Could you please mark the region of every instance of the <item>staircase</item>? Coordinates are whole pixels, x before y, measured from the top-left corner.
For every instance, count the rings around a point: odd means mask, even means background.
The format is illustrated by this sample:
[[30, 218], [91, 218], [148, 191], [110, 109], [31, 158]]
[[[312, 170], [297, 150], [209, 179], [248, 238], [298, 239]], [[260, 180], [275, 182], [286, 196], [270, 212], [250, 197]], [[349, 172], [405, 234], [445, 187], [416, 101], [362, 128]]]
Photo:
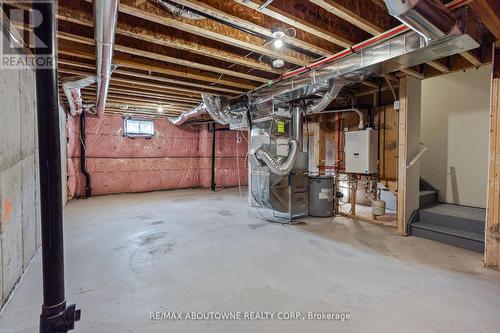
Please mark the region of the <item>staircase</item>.
[[417, 221], [410, 224], [410, 234], [416, 236], [460, 247], [482, 253], [484, 250], [484, 245], [485, 209], [450, 204], [440, 203], [437, 201], [438, 195], [438, 190], [434, 188], [428, 183], [421, 179], [420, 190], [420, 208]]

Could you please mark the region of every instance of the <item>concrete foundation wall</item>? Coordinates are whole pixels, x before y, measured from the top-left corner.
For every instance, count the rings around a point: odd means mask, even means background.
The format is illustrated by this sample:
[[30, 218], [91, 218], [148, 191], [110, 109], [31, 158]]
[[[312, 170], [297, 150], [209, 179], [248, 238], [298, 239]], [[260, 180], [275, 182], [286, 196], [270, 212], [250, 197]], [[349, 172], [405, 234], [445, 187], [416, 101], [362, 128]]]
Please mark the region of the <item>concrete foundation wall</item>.
[[0, 71], [0, 215], [1, 219], [0, 232], [0, 305], [4, 304], [41, 243], [39, 230], [40, 226], [38, 176], [38, 162], [36, 116], [36, 103], [35, 72], [30, 70], [5, 69]]

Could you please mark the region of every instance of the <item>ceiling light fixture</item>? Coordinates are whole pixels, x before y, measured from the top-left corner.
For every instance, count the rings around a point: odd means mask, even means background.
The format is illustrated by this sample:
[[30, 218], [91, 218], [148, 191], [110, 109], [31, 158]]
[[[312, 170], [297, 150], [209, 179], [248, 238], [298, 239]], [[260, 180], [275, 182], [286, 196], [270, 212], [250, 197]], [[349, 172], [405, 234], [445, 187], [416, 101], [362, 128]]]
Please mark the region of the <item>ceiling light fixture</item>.
[[283, 47], [284, 43], [283, 38], [286, 36], [285, 31], [283, 28], [277, 27], [273, 27], [271, 30], [271, 36], [273, 39], [273, 45], [276, 49], [280, 49]]

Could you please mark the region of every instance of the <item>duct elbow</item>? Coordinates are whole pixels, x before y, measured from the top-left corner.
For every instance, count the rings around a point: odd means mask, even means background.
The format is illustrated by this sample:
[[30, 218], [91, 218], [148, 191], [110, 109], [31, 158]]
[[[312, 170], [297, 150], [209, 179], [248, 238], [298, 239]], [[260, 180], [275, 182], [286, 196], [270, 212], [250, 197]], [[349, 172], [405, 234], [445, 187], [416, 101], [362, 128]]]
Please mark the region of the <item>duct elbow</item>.
[[173, 124], [177, 126], [181, 125], [188, 121], [188, 120], [193, 118], [206, 112], [207, 109], [205, 104], [204, 103], [200, 103], [200, 104], [190, 110], [184, 112], [179, 115], [180, 116], [174, 117], [168, 117], [167, 119]]
[[91, 76], [75, 81], [67, 81], [62, 84], [63, 91], [66, 97], [69, 106], [70, 114], [74, 116], [81, 114], [84, 110], [83, 101], [81, 94], [81, 89], [82, 89], [96, 82], [96, 76]]
[[298, 149], [298, 142], [295, 140], [290, 140], [290, 152], [287, 158], [283, 163], [279, 163], [269, 152], [265, 151], [261, 148], [257, 149], [254, 153], [255, 157], [269, 167], [270, 171], [274, 174], [282, 176], [288, 175], [291, 171], [297, 157]]
[[326, 108], [327, 108], [332, 101], [336, 98], [344, 86], [346, 84], [335, 82], [333, 82], [330, 87], [329, 89], [321, 99], [321, 100], [313, 104], [309, 105], [306, 109], [306, 113], [317, 113], [321, 112]]
[[388, 9], [390, 14], [424, 37], [428, 43], [439, 38], [452, 34], [461, 34], [456, 18], [451, 13], [440, 1], [434, 0], [384, 0]]

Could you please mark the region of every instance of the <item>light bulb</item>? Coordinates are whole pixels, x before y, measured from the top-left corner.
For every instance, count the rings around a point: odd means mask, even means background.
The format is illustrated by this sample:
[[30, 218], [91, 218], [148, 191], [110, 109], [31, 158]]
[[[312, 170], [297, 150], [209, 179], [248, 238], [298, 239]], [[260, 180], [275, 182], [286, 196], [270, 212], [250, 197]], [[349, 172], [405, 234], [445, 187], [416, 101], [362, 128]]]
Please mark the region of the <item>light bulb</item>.
[[278, 38], [274, 40], [273, 44], [275, 48], [279, 49], [283, 47], [283, 40], [280, 38]]

